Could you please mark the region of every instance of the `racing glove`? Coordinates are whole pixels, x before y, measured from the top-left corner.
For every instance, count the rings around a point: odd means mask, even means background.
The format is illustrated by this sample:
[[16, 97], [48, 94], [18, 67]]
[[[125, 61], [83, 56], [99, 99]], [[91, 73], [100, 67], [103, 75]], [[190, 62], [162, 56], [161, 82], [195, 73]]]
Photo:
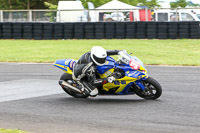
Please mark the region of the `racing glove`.
[[125, 53], [127, 53], [127, 50], [119, 50]]
[[113, 83], [115, 81], [115, 77], [111, 76], [112, 77], [108, 77], [107, 79], [109, 83]]

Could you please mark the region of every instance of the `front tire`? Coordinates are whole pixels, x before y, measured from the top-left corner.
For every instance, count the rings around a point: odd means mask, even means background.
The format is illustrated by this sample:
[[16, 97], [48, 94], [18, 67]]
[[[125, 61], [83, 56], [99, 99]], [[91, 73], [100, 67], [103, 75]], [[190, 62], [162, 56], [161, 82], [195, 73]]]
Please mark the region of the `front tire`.
[[145, 90], [143, 91], [137, 86], [135, 85], [131, 87], [133, 87], [133, 91], [136, 92], [134, 93], [141, 97], [148, 100], [154, 100], [160, 97], [162, 93], [162, 88], [160, 84], [154, 79], [152, 77], [148, 77], [146, 80], [142, 81], [141, 81], [144, 86], [145, 86]]
[[[78, 98], [86, 98], [89, 97], [83, 94], [78, 93], [74, 91], [69, 88], [66, 88], [62, 87], [63, 90], [68, 94], [73, 97]], [[67, 81], [68, 80], [73, 80], [72, 77], [72, 75], [70, 74], [65, 73], [63, 74], [62, 75], [60, 79], [61, 80]]]

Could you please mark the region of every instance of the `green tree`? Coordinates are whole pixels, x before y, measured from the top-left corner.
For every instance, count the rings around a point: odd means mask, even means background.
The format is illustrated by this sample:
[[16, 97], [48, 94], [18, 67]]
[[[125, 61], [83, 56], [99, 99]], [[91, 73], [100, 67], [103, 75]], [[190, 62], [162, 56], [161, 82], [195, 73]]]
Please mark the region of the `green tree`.
[[187, 0], [176, 0], [175, 2], [171, 2], [170, 4], [172, 9], [173, 8], [179, 8], [177, 7], [185, 8], [188, 4], [189, 3], [185, 1]]
[[23, 9], [45, 9], [48, 7], [45, 7], [44, 2], [48, 2], [54, 4], [56, 4], [56, 6], [59, 0], [0, 0], [0, 10], [8, 10]]
[[178, 3], [174, 2], [171, 2], [170, 4], [171, 8], [178, 8], [179, 7]]
[[184, 8], [189, 4], [185, 1], [187, 0], [178, 0], [179, 6]]
[[[159, 6], [158, 1], [159, 0], [119, 0], [119, 1], [135, 6], [139, 5], [138, 4], [142, 6], [146, 6], [150, 8], [153, 8]], [[95, 7], [98, 7], [106, 3], [112, 1], [110, 0], [81, 0], [82, 4], [83, 2], [84, 7], [88, 8], [87, 7], [87, 2], [91, 2], [94, 3]]]
[[121, 1], [128, 4], [135, 6], [138, 4], [139, 0], [119, 0]]
[[148, 1], [147, 6], [150, 8], [160, 7], [159, 2], [158, 4], [158, 0], [150, 0], [152, 1]]
[[53, 10], [57, 9], [58, 5], [54, 5], [54, 4], [48, 2], [44, 2], [44, 5], [48, 8]]
[[81, 2], [82, 2], [84, 7], [87, 8], [88, 8], [87, 2], [92, 2], [94, 4], [95, 8], [100, 6], [112, 0], [81, 0]]
[[[50, 21], [53, 22], [55, 21], [56, 12], [50, 11], [51, 12], [47, 12], [45, 15], [50, 17]], [[50, 3], [48, 2], [44, 2], [44, 5], [48, 8], [54, 10], [56, 10], [58, 6]]]
[[160, 7], [158, 6], [160, 6], [158, 2], [158, 0], [147, 0], [149, 1], [145, 0], [138, 0], [138, 4], [141, 6], [146, 6], [150, 8]]
[[[46, 5], [45, 6], [45, 1], [46, 2], [53, 5], [58, 5], [58, 1], [61, 1], [59, 0], [0, 0], [0, 10], [6, 10], [23, 9], [51, 9], [51, 7]], [[118, 0], [134, 6], [138, 5], [139, 2], [141, 4], [139, 5], [149, 6], [147, 7], [152, 8], [158, 6], [158, 0]], [[94, 3], [95, 7], [98, 7], [112, 0], [81, 0], [81, 1], [86, 9], [87, 7], [87, 2], [91, 2]], [[184, 5], [184, 2], [181, 2], [181, 5]], [[183, 0], [178, 0], [181, 1], [185, 1]]]

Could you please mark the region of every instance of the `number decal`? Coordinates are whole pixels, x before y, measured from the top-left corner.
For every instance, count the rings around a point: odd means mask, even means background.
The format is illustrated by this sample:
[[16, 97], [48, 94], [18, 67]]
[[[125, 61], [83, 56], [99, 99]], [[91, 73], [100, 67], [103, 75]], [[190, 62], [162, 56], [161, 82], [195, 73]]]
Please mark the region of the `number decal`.
[[140, 64], [136, 61], [132, 59], [131, 59], [129, 63], [129, 64], [132, 69], [137, 70], [140, 68]]

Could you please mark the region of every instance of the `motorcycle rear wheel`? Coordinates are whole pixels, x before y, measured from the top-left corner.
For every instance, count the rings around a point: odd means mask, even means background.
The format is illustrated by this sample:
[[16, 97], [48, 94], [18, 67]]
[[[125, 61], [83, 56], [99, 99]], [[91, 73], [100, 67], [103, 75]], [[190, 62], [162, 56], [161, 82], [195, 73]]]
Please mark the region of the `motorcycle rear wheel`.
[[143, 92], [138, 86], [134, 85], [133, 88], [134, 93], [138, 95], [139, 97], [149, 100], [154, 100], [160, 97], [162, 93], [162, 88], [160, 84], [154, 79], [152, 77], [148, 77], [146, 80], [142, 81], [141, 81], [144, 86], [145, 86], [145, 90]]
[[[73, 97], [78, 98], [86, 98], [89, 97], [83, 94], [78, 93], [74, 91], [69, 88], [66, 88], [62, 87], [63, 90], [68, 94]], [[61, 75], [63, 76], [60, 77], [60, 80], [65, 80], [63, 81], [72, 80], [72, 75], [65, 73]]]

